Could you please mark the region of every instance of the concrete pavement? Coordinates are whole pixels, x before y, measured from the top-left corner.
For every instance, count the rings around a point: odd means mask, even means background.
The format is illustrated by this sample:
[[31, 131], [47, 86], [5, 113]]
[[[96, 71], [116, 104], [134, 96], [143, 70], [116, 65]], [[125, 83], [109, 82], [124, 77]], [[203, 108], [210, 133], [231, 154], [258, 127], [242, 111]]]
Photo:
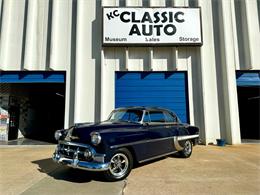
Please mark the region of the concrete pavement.
[[96, 194], [124, 194], [128, 195], [147, 194], [232, 194], [260, 194], [260, 144], [241, 144], [243, 145], [221, 147], [213, 146], [196, 146], [191, 157], [187, 159], [172, 157], [163, 158], [153, 162], [144, 164], [134, 169], [125, 181], [115, 182], [107, 182], [103, 181], [101, 174], [73, 169], [58, 165], [52, 162], [51, 158], [55, 145], [39, 146], [0, 146], [0, 194], [21, 194], [25, 195], [38, 194]]
[[125, 181], [121, 181], [112, 183], [102, 181], [101, 174], [97, 174], [92, 172], [88, 172], [81, 170], [77, 170], [63, 166], [58, 165], [52, 161], [51, 157], [55, 147], [54, 145], [48, 146], [0, 146], [0, 153], [0, 194], [6, 195], [13, 194], [33, 195], [38, 194], [38, 195], [45, 194], [51, 195], [54, 194], [96, 194], [94, 195], [105, 194], [112, 195], [121, 194], [125, 186]]
[[193, 153], [189, 159], [173, 158], [169, 157], [146, 165], [135, 169], [128, 178], [125, 194], [129, 195], [144, 194], [154, 195], [167, 194], [248, 194], [260, 194], [260, 144], [241, 144], [243, 145], [221, 147], [215, 146], [195, 146]]

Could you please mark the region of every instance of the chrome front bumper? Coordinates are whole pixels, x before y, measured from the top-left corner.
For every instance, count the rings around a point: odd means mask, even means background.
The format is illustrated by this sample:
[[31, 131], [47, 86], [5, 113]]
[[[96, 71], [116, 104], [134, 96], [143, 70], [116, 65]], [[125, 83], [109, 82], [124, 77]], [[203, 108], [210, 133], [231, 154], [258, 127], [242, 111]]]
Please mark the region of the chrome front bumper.
[[[104, 158], [106, 154], [102, 154], [96, 153], [96, 152], [91, 146], [84, 144], [77, 143], [66, 141], [60, 141], [58, 145], [57, 146], [52, 158], [55, 162], [75, 168], [82, 169], [90, 171], [105, 171], [109, 169], [110, 163], [106, 163]], [[82, 158], [83, 150], [84, 152], [87, 148], [90, 151], [91, 155], [91, 161], [85, 160]]]
[[54, 153], [52, 158], [54, 161], [55, 162], [65, 165], [69, 166], [69, 167], [81, 169], [91, 171], [105, 171], [109, 169], [109, 163], [104, 163], [92, 162], [80, 161], [77, 159], [71, 159], [63, 157], [56, 153]]

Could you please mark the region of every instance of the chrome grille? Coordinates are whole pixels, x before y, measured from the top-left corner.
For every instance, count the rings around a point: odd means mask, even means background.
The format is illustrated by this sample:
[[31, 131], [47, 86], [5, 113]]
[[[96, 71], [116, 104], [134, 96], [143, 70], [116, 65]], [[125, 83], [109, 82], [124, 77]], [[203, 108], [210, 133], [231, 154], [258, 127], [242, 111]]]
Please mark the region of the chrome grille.
[[60, 143], [58, 147], [58, 153], [67, 158], [74, 159], [75, 159], [75, 158], [79, 160], [90, 161], [92, 160], [92, 157], [90, 157], [86, 158], [84, 155], [85, 150], [90, 148], [79, 146], [73, 145], [69, 145], [62, 143]]

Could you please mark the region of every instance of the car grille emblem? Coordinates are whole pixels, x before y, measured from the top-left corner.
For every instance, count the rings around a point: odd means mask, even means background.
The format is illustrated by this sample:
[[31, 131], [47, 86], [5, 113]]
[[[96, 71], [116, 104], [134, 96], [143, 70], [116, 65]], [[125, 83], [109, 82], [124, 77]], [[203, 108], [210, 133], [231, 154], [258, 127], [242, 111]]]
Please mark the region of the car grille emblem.
[[71, 151], [69, 145], [68, 148], [64, 148], [64, 152], [65, 150], [68, 156], [70, 152]]
[[76, 148], [78, 149], [74, 152], [73, 159], [78, 159], [78, 155], [80, 152], [79, 148]]

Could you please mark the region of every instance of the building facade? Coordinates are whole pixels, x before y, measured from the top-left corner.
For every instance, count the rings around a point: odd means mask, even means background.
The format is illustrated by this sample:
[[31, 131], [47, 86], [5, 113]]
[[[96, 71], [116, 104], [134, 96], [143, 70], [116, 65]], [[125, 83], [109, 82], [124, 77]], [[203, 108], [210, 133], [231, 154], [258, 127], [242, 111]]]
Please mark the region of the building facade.
[[[259, 108], [251, 112], [246, 110], [246, 104], [239, 100], [241, 94], [249, 94], [248, 89], [252, 95], [244, 98], [257, 102], [252, 105], [259, 105], [259, 97], [260, 43], [259, 21], [260, 17], [260, 2], [256, 0], [0, 0], [0, 46], [1, 94], [2, 98], [18, 96], [31, 99], [26, 104], [34, 105], [33, 96], [29, 96], [31, 90], [38, 87], [30, 87], [30, 82], [42, 85], [41, 81], [21, 81], [32, 73], [50, 74], [43, 78], [59, 77], [59, 73], [64, 74], [64, 81], [58, 82], [64, 84], [64, 90], [54, 93], [64, 99], [64, 108], [55, 106], [60, 103], [58, 98], [54, 103], [50, 103], [56, 96], [46, 98], [43, 107], [49, 106], [48, 116], [55, 118], [59, 114], [64, 118], [63, 122], [65, 129], [74, 123], [105, 120], [109, 113], [120, 104], [120, 91], [118, 86], [125, 87], [120, 78], [138, 74], [146, 73], [153, 76], [157, 73], [185, 73], [185, 94], [184, 101], [186, 113], [185, 121], [200, 127], [200, 137], [204, 144], [213, 143], [219, 138], [224, 138], [230, 144], [239, 144], [243, 138], [247, 138], [248, 131], [254, 131], [256, 135], [252, 139], [259, 139]], [[200, 7], [203, 42], [202, 46], [129, 46], [102, 46], [102, 8], [107, 6], [120, 7]], [[13, 81], [6, 79], [11, 74], [18, 76], [21, 82]], [[23, 126], [29, 125], [34, 112], [28, 112], [27, 121]], [[244, 125], [249, 120], [256, 124], [248, 130]], [[50, 114], [56, 109], [65, 109], [62, 113]], [[21, 116], [27, 111], [21, 110], [21, 102], [19, 110]], [[21, 128], [22, 119], [20, 115], [18, 128]], [[50, 85], [43, 89], [47, 90], [53, 81], [46, 80]], [[27, 110], [33, 106], [26, 105], [22, 107]], [[155, 91], [153, 97], [161, 98], [155, 95], [160, 91]], [[170, 94], [168, 99], [162, 101], [172, 101]], [[246, 118], [246, 115], [253, 115], [256, 117]], [[162, 85], [164, 87], [163, 81], [158, 80]], [[36, 88], [34, 94], [39, 94]], [[131, 99], [131, 96], [121, 98]], [[61, 89], [57, 85], [57, 92]], [[241, 131], [242, 125], [245, 130]], [[5, 110], [9, 109], [7, 104]], [[25, 74], [24, 78], [21, 74]]]

